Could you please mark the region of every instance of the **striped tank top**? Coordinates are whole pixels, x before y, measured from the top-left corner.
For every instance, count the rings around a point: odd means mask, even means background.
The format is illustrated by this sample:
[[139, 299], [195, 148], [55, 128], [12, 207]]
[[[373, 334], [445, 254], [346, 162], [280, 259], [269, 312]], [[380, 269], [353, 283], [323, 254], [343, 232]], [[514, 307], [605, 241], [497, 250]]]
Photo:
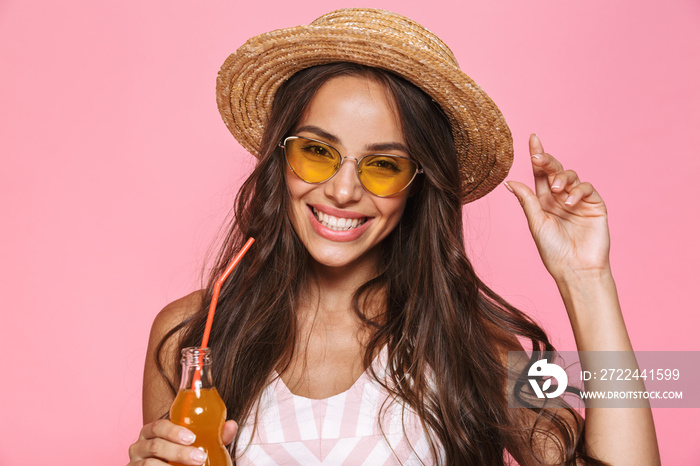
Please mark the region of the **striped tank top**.
[[[417, 415], [411, 409], [392, 399], [389, 394], [371, 375], [366, 370], [347, 391], [325, 399], [310, 399], [292, 394], [276, 372], [259, 400], [258, 426], [253, 433], [254, 413], [241, 428], [236, 457], [237, 466], [310, 465], [431, 465], [435, 463], [426, 434]], [[386, 372], [387, 352], [385, 347], [371, 365], [380, 378]], [[380, 422], [380, 410], [383, 414]]]

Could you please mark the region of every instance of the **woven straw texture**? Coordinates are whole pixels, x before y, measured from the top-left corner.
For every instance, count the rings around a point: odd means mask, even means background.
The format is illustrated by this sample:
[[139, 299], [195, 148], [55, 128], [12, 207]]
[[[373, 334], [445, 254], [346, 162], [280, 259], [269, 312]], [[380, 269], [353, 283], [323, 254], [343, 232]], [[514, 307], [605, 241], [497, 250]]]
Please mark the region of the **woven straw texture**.
[[251, 38], [225, 61], [219, 73], [217, 83], [217, 103], [224, 122], [240, 144], [255, 156], [259, 155], [258, 148], [275, 94], [281, 84], [299, 70], [317, 65], [346, 61], [389, 70], [412, 82], [433, 98], [443, 109], [449, 119], [456, 146], [462, 184], [462, 202], [467, 203], [482, 197], [504, 180], [513, 161], [513, 149], [511, 133], [500, 111], [486, 93], [461, 70], [452, 52], [437, 36], [410, 19], [388, 11], [369, 9], [343, 9], [326, 14], [310, 24], [270, 32]]

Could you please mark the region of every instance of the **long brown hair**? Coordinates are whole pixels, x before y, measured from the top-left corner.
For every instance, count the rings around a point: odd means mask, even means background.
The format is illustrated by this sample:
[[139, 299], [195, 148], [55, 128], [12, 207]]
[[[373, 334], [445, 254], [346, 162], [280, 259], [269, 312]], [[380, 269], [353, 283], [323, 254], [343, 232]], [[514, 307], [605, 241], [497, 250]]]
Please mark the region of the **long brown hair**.
[[[394, 231], [384, 240], [379, 274], [359, 288], [354, 295], [354, 310], [372, 333], [363, 359], [367, 368], [380, 347], [387, 345], [390, 374], [388, 380], [379, 382], [417, 413], [431, 437], [433, 455], [451, 465], [504, 465], [504, 449], [517, 460], [528, 464], [538, 457], [537, 434], [558, 439], [561, 462], [574, 465], [578, 458], [601, 465], [586, 454], [582, 418], [571, 408], [567, 418], [551, 410], [531, 408], [534, 417], [519, 417], [506, 401], [507, 368], [503, 356], [506, 350], [523, 350], [518, 339], [528, 340], [535, 351], [554, 351], [543, 329], [488, 288], [477, 276], [465, 254], [459, 176], [450, 126], [440, 107], [418, 87], [387, 71], [346, 63], [336, 63], [300, 70], [278, 90], [259, 150], [259, 162], [236, 196], [235, 214], [211, 274], [208, 291], [201, 310], [166, 335], [159, 346], [157, 361], [162, 373], [161, 350], [166, 340], [184, 327], [179, 347], [196, 346], [201, 338], [214, 281], [250, 235], [257, 241], [222, 288], [210, 341], [214, 356], [214, 382], [227, 406], [229, 417], [243, 424], [252, 412], [273, 371], [289, 364], [298, 334], [295, 312], [301, 287], [310, 278], [308, 254], [289, 221], [284, 159], [278, 143], [293, 130], [316, 91], [330, 78], [346, 75], [363, 76], [385, 85], [397, 104], [404, 137], [412, 158], [421, 165], [425, 173], [409, 198], [403, 216]], [[386, 297], [382, 315], [370, 317], [363, 310], [363, 298], [381, 289]], [[168, 381], [175, 392], [175, 381]]]

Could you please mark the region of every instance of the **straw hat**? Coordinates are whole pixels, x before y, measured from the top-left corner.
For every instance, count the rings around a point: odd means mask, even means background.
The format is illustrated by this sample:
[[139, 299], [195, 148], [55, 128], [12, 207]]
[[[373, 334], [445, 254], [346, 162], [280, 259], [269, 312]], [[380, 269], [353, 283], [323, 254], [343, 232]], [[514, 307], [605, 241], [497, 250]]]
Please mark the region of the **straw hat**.
[[298, 71], [313, 66], [336, 62], [351, 62], [388, 70], [403, 77], [423, 90], [440, 105], [449, 119], [456, 147], [462, 182], [462, 202], [467, 203], [484, 196], [504, 179], [512, 163], [513, 149], [511, 133], [499, 109], [481, 88], [462, 72], [451, 50], [435, 35], [412, 20], [391, 12], [373, 9], [342, 9], [322, 16], [310, 24], [265, 33], [250, 39], [224, 62], [217, 79], [217, 103], [224, 122], [241, 145], [254, 155], [258, 157], [258, 146], [268, 119], [273, 99], [280, 85]]

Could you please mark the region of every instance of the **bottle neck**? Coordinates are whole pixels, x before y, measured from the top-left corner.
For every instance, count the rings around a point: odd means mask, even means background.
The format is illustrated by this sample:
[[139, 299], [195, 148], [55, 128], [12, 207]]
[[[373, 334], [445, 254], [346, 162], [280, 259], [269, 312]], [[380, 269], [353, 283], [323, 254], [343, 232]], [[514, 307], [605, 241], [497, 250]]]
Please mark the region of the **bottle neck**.
[[190, 389], [195, 390], [213, 388], [211, 373], [211, 359], [210, 348], [189, 347], [191, 348], [184, 348], [181, 352], [182, 356], [181, 360], [182, 368], [182, 373], [180, 385], [180, 389]]

